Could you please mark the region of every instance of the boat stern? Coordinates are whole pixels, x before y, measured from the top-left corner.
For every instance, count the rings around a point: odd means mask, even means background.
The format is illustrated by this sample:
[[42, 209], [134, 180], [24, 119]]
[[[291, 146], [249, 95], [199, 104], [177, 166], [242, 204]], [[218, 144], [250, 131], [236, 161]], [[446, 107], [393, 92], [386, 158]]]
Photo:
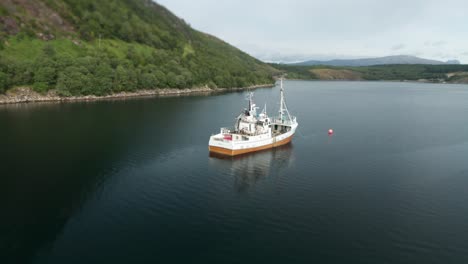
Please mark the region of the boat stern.
[[233, 156], [234, 154], [232, 137], [233, 136], [220, 133], [220, 134], [213, 135], [210, 137], [208, 147], [210, 152], [224, 155]]

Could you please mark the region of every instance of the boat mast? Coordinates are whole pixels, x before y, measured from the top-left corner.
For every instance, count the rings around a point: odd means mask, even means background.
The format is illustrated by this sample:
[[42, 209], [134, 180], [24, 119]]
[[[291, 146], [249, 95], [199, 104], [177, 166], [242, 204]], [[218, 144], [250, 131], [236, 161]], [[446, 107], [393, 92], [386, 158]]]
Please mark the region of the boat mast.
[[281, 117], [281, 120], [283, 120], [284, 109], [283, 108], [284, 97], [283, 92], [284, 91], [283, 86], [283, 80], [284, 79], [280, 78], [280, 108], [279, 112]]
[[285, 112], [286, 112], [288, 117], [290, 121], [292, 121], [291, 117], [287, 108], [284, 97], [283, 79], [284, 78], [280, 78], [280, 108], [279, 112], [280, 114], [280, 118], [283, 122], [283, 117]]
[[253, 99], [253, 94], [251, 91], [248, 96], [249, 104], [249, 111], [253, 111], [255, 107], [255, 105]]

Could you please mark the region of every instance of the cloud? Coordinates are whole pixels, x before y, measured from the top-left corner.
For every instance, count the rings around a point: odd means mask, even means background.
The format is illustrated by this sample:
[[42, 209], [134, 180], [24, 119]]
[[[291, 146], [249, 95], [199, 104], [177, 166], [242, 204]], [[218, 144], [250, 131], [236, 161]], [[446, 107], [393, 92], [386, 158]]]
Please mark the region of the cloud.
[[394, 51], [397, 51], [405, 48], [406, 46], [405, 44], [401, 43], [393, 46], [392, 47], [391, 49]]
[[443, 46], [447, 44], [447, 42], [442, 40], [437, 40], [439, 41], [426, 41], [424, 44], [425, 46], [430, 47], [439, 47]]
[[[196, 29], [212, 34], [256, 57], [276, 57], [264, 55], [277, 54], [283, 56], [294, 56], [299, 53], [312, 59], [318, 55], [330, 55], [335, 54], [358, 57], [375, 57], [402, 53], [421, 56], [430, 59], [450, 59], [448, 58], [433, 57], [438, 52], [445, 54], [462, 54], [468, 46], [468, 31], [466, 13], [468, 9], [468, 0], [379, 0], [292, 0], [288, 1], [280, 0], [197, 0], [156, 0], [190, 23]], [[468, 62], [468, 55], [463, 55], [462, 62]]]

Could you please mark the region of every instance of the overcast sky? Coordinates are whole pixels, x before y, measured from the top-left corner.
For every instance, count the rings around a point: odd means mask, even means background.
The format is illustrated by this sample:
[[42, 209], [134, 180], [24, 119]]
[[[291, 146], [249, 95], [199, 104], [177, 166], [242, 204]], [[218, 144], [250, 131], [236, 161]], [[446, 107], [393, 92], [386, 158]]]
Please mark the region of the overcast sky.
[[212, 34], [260, 59], [268, 61], [368, 57], [404, 54], [439, 60], [457, 59], [464, 63], [468, 63], [468, 0], [304, 0], [157, 0], [196, 29]]

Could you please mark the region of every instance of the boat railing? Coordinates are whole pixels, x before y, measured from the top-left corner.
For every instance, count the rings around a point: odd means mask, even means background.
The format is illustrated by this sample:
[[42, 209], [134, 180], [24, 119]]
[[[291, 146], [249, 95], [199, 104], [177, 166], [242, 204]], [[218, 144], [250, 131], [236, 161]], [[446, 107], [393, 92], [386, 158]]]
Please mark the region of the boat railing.
[[272, 120], [271, 124], [278, 124], [291, 126], [291, 125], [296, 123], [296, 118], [291, 116], [292, 120], [286, 119], [276, 118]]
[[[269, 132], [263, 131], [261, 131], [249, 132], [245, 130], [241, 130], [237, 131], [233, 128], [227, 128], [225, 127], [220, 129], [220, 133], [224, 135], [225, 134], [237, 134], [243, 136], [256, 136], [268, 133]], [[242, 139], [245, 140], [249, 140], [247, 139]]]
[[220, 129], [220, 132], [223, 134], [228, 134], [232, 132], [233, 130], [233, 128], [230, 128], [224, 127]]

